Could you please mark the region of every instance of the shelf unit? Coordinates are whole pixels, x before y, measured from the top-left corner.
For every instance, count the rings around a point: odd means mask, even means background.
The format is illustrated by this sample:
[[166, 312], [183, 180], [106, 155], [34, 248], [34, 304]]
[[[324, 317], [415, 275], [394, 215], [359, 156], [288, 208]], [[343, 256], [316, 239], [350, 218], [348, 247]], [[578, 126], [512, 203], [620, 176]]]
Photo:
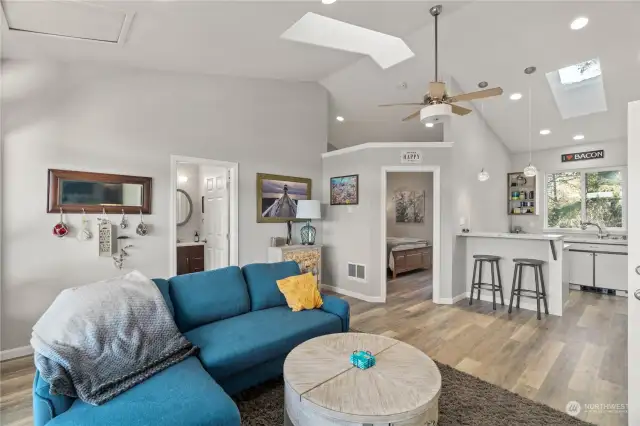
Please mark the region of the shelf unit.
[[[531, 177], [527, 177], [521, 172], [507, 173], [507, 209], [508, 215], [519, 216], [531, 216], [539, 214], [539, 209], [537, 180], [537, 176]], [[533, 191], [533, 197], [530, 196]], [[518, 198], [513, 198], [517, 195]]]

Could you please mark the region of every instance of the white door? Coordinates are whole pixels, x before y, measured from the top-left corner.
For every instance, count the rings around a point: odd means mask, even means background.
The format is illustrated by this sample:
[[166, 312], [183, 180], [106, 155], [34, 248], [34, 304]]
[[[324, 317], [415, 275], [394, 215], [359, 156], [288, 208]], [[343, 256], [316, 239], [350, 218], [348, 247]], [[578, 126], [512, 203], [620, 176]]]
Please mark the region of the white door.
[[590, 286], [594, 286], [593, 273], [593, 253], [573, 251], [569, 250], [570, 283], [578, 285]]
[[203, 224], [205, 243], [205, 270], [216, 269], [229, 266], [229, 189], [228, 170], [222, 169], [214, 169], [203, 172], [204, 192], [204, 201]]
[[640, 425], [640, 302], [640, 217], [637, 213], [640, 206], [640, 199], [637, 195], [637, 190], [640, 186], [640, 100], [629, 104], [628, 119], [628, 189], [636, 189], [628, 195], [628, 234], [629, 238], [628, 265], [628, 364], [628, 402], [629, 414], [628, 419], [630, 425]]

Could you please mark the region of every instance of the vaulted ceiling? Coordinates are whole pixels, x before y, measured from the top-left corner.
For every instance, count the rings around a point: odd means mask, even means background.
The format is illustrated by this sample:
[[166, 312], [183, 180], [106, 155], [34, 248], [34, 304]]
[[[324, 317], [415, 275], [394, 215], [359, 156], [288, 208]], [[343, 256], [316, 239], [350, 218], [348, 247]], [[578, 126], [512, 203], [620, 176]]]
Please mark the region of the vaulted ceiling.
[[[433, 77], [433, 29], [428, 10], [435, 2], [413, 1], [373, 1], [341, 0], [330, 6], [322, 5], [319, 0], [303, 1], [227, 1], [131, 2], [101, 1], [99, 7], [136, 14], [123, 45], [100, 43], [12, 31], [3, 26], [3, 57], [10, 58], [105, 62], [120, 65], [191, 73], [220, 74], [299, 81], [318, 81], [330, 91], [332, 114], [345, 116], [345, 123], [331, 122], [339, 146], [349, 145], [358, 139], [340, 139], [340, 124], [355, 130], [366, 128], [371, 133], [384, 133], [386, 138], [410, 134], [411, 140], [436, 140], [442, 137], [440, 129], [424, 129], [418, 122], [403, 124], [399, 120], [414, 110], [404, 108], [382, 109], [376, 106], [382, 103], [419, 101]], [[540, 149], [575, 144], [572, 135], [585, 134], [584, 142], [626, 138], [626, 103], [640, 98], [640, 2], [547, 2], [535, 1], [457, 2], [445, 1], [441, 24], [441, 70], [444, 78], [453, 77], [466, 92], [476, 90], [477, 83], [484, 80], [504, 88], [505, 96], [483, 102], [484, 115], [488, 123], [512, 151], [526, 151], [528, 143], [527, 91], [530, 84], [533, 91], [533, 149]], [[403, 38], [417, 56], [384, 71], [367, 56], [280, 40], [279, 35], [309, 11]], [[564, 121], [560, 115], [544, 74], [594, 57], [601, 59], [608, 111]], [[581, 31], [570, 31], [569, 23], [578, 16], [587, 16], [591, 22]], [[536, 65], [539, 71], [529, 78], [523, 74], [523, 68]], [[41, 8], [41, 19], [56, 20], [55, 13]], [[510, 101], [508, 95], [513, 92], [524, 93], [521, 101]], [[538, 133], [543, 127], [553, 132], [544, 138]], [[55, 1], [35, 2], [31, 13], [38, 14], [37, 4]], [[6, 10], [12, 2], [2, 1]]]

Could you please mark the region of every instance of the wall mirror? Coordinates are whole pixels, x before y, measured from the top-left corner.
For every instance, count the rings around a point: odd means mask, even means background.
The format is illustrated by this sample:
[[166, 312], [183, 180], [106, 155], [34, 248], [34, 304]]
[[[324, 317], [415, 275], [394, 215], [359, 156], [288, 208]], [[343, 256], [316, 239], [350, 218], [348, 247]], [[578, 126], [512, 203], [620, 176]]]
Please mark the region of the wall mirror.
[[83, 210], [88, 213], [100, 213], [104, 210], [109, 213], [137, 213], [151, 214], [151, 178], [145, 177], [86, 172], [49, 169], [48, 213], [59, 213], [61, 208], [65, 213], [81, 213]]
[[181, 189], [177, 189], [176, 197], [176, 216], [177, 226], [182, 226], [186, 224], [190, 219], [192, 215], [193, 211], [193, 203], [191, 198], [187, 192]]

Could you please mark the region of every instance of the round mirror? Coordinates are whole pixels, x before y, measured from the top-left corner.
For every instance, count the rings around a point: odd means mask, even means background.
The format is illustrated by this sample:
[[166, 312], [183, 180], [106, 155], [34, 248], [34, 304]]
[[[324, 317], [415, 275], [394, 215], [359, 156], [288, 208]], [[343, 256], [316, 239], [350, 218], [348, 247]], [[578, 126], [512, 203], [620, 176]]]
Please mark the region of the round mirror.
[[186, 224], [189, 220], [192, 214], [193, 209], [193, 205], [192, 200], [188, 193], [181, 189], [177, 189], [176, 200], [176, 216], [177, 226], [181, 226]]

